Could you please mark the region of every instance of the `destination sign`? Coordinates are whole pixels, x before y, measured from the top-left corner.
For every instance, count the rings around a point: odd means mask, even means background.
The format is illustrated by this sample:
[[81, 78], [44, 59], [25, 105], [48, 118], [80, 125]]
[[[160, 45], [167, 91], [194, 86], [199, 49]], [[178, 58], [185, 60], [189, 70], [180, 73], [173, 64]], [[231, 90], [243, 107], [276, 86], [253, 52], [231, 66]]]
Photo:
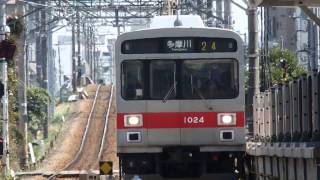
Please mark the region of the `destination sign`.
[[127, 40], [122, 43], [121, 50], [123, 54], [136, 54], [169, 53], [203, 53], [224, 52], [237, 52], [237, 43], [235, 39], [229, 38], [219, 38], [197, 37], [180, 37], [182, 38], [174, 37], [171, 38], [151, 38], [145, 39]]
[[194, 48], [192, 39], [179, 39], [171, 38], [167, 40], [165, 40], [164, 51], [165, 52], [169, 53], [180, 52], [188, 52], [193, 50]]

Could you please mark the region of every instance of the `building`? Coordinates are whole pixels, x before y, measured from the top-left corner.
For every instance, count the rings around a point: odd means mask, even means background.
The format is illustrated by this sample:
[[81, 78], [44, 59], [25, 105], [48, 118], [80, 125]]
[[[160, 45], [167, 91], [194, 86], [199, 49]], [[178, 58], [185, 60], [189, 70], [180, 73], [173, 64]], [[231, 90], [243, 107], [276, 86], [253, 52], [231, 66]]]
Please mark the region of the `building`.
[[[278, 45], [279, 46], [290, 50], [296, 54], [298, 59], [299, 63], [306, 67], [310, 71], [318, 68], [320, 59], [319, 58], [320, 49], [319, 46], [319, 27], [309, 18], [308, 18], [300, 8], [271, 7], [265, 9], [265, 14], [264, 19], [266, 19], [264, 26], [265, 32], [267, 34], [263, 35], [268, 38], [268, 47], [271, 48]], [[320, 15], [320, 8], [314, 8], [313, 10], [315, 14]]]

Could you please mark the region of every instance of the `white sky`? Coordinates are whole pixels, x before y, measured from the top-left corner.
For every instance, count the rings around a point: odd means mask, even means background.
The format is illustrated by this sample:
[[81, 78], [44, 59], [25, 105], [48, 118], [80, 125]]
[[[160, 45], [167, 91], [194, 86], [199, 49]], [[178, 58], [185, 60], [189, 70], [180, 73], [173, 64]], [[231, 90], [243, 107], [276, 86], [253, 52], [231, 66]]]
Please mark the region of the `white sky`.
[[[245, 11], [244, 11], [238, 7], [234, 5], [232, 5], [232, 17], [235, 22], [234, 26], [233, 26], [235, 31], [240, 33], [242, 38], [244, 37], [243, 33], [249, 34], [247, 33], [248, 25], [248, 19]], [[246, 7], [244, 3], [240, 0], [235, 0], [236, 2], [240, 4], [244, 7]]]

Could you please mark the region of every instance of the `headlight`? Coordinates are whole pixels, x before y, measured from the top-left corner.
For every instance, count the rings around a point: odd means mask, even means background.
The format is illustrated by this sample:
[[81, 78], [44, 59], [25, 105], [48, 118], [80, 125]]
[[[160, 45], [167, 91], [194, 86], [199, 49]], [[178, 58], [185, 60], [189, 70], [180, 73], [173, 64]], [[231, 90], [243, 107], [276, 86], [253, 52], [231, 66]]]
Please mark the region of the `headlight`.
[[236, 125], [236, 113], [218, 113], [218, 125], [223, 126]]
[[131, 115], [125, 115], [124, 118], [124, 123], [125, 127], [139, 127], [143, 126], [143, 118], [141, 114], [133, 114]]

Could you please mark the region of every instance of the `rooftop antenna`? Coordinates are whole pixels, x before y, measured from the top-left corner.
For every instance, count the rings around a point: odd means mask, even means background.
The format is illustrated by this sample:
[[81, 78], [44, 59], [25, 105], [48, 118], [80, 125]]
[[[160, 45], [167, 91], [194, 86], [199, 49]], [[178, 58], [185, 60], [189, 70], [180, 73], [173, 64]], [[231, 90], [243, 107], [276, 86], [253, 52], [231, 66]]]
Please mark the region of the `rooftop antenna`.
[[180, 19], [179, 18], [179, 0], [177, 0], [177, 5], [176, 16], [176, 20], [174, 22], [174, 27], [182, 26], [183, 25]]

